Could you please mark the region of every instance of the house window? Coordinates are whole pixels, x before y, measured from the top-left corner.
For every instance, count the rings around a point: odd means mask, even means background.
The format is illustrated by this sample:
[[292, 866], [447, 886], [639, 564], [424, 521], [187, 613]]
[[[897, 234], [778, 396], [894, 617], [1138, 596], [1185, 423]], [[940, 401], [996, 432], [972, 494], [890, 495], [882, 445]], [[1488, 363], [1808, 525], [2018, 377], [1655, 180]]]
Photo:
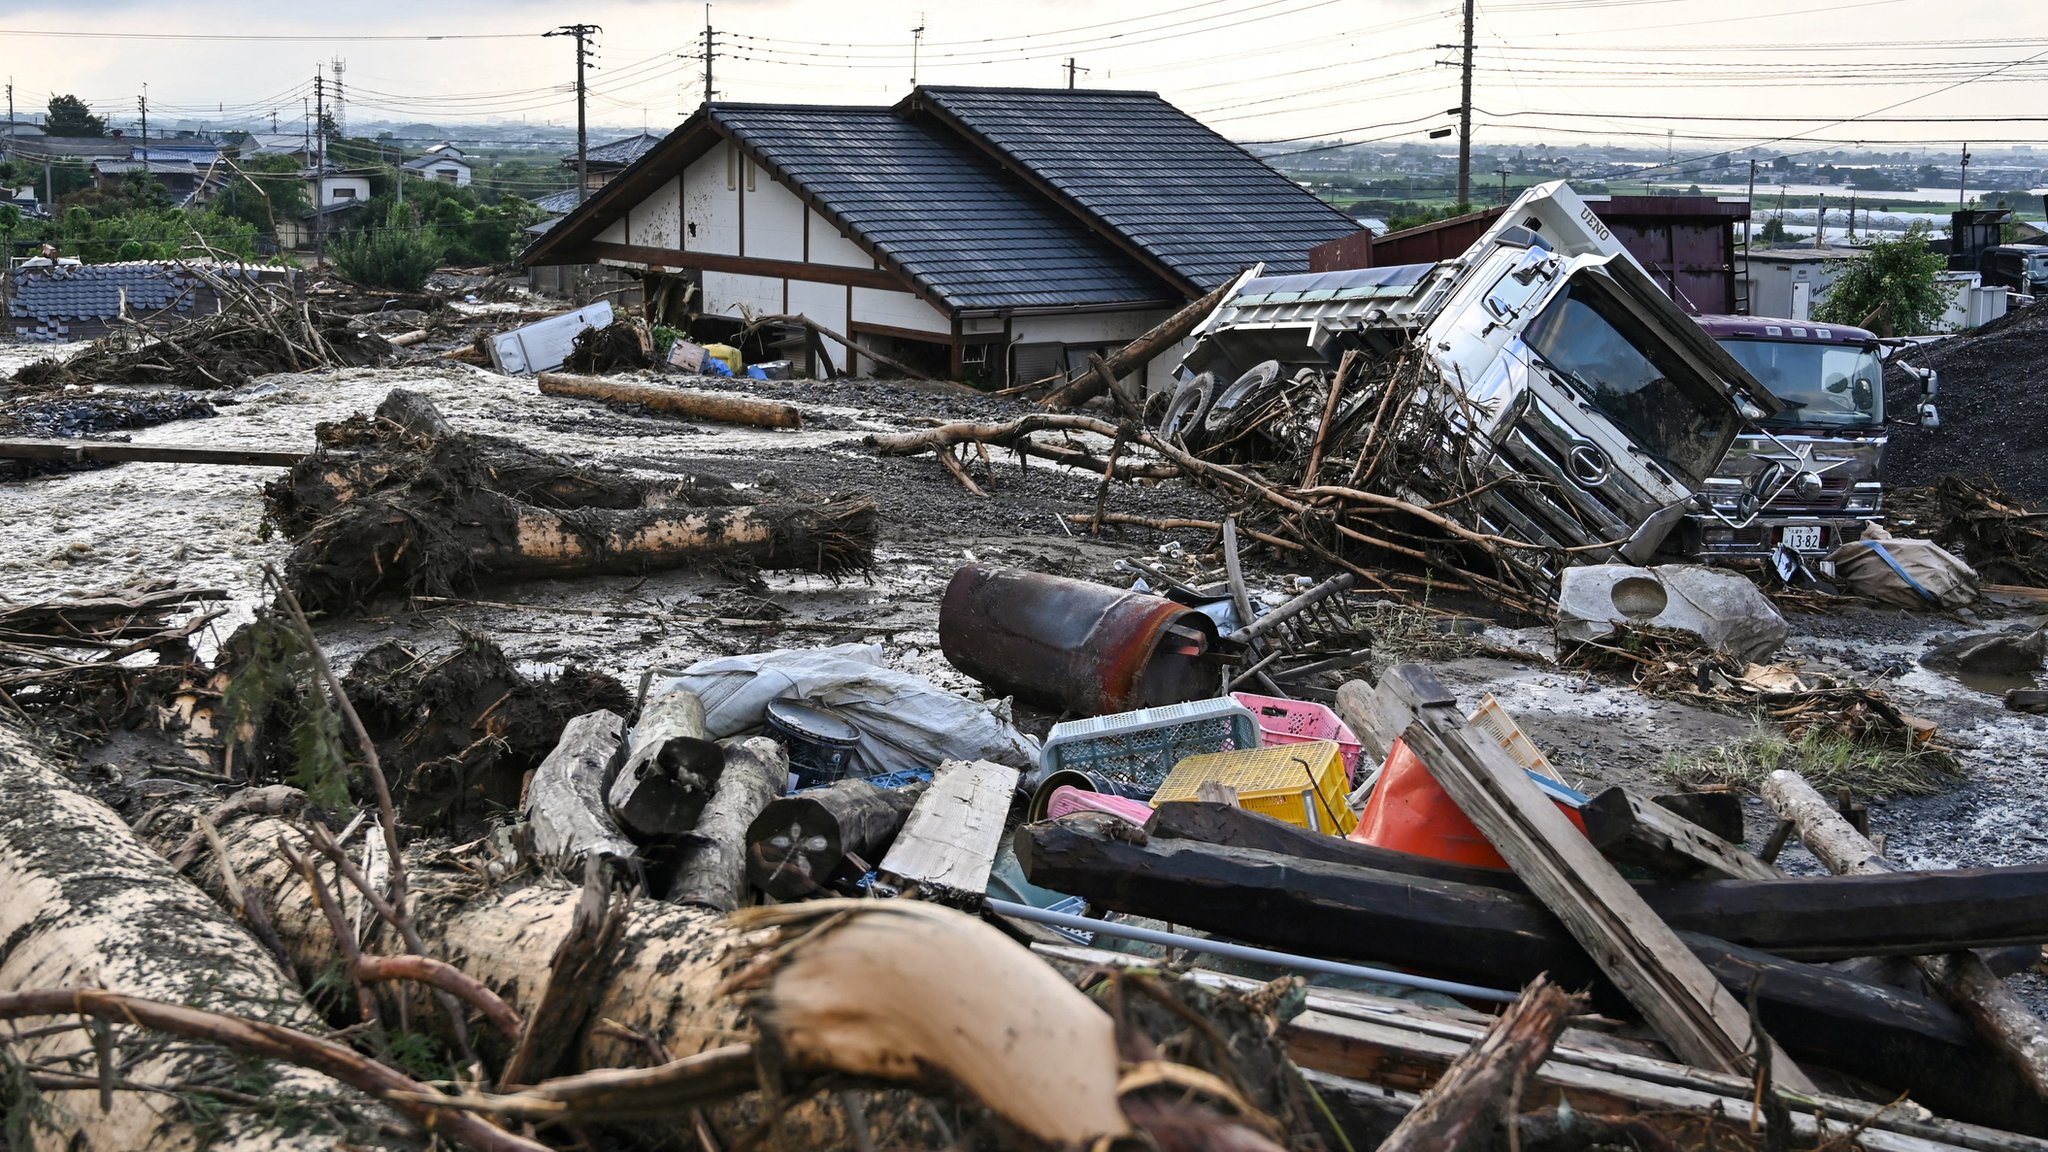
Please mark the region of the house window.
[[334, 199], [345, 200], [353, 200], [357, 198], [357, 191], [352, 187], [345, 187], [334, 190]]
[[438, 181], [453, 183], [457, 181], [458, 177], [457, 171], [453, 169], [439, 169], [436, 174]]

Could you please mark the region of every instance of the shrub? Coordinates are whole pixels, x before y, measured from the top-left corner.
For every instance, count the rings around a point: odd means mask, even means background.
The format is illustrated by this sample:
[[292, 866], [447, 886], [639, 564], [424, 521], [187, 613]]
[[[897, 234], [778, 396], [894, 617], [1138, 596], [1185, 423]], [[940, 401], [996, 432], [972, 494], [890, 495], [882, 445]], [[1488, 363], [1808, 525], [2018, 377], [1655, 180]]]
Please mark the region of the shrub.
[[1945, 256], [1930, 249], [1926, 241], [1927, 224], [1916, 221], [1901, 238], [1865, 242], [1859, 255], [1850, 259], [1812, 315], [1814, 320], [1826, 323], [1875, 326], [1882, 335], [1918, 335], [1930, 332], [1952, 304], [1956, 286], [1940, 279], [1947, 266]]
[[382, 224], [346, 234], [328, 248], [333, 266], [342, 276], [365, 287], [408, 292], [420, 290], [441, 260], [442, 250], [437, 240], [422, 229], [404, 211], [394, 208]]

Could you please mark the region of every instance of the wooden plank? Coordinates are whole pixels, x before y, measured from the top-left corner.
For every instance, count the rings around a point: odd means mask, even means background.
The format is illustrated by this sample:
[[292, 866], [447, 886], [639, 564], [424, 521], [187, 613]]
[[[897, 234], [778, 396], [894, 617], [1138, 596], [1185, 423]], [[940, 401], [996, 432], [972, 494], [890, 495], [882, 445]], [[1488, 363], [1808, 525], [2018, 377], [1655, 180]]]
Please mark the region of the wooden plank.
[[271, 467], [291, 467], [309, 455], [304, 451], [243, 448], [209, 448], [184, 446], [56, 439], [0, 439], [0, 459], [40, 460], [72, 463], [95, 462], [152, 462]]
[[878, 895], [910, 895], [965, 907], [979, 901], [986, 888], [1019, 775], [1016, 769], [986, 761], [950, 761], [939, 768], [930, 787], [918, 800], [881, 863], [875, 890]]
[[[1945, 955], [1918, 957], [1914, 960], [1928, 980], [1962, 1010], [1989, 1046], [2025, 1079], [2038, 1098], [2048, 1102], [2048, 1027], [1972, 952], [1960, 951]], [[1794, 821], [1802, 840], [1831, 871], [1848, 874], [1888, 873], [1896, 869], [1797, 773], [1779, 769], [1766, 778], [1762, 791], [1782, 819]]]
[[835, 266], [765, 258], [736, 256], [598, 241], [585, 245], [588, 254], [599, 260], [616, 260], [655, 269], [675, 271], [693, 269], [884, 290], [915, 292], [916, 286], [907, 278], [885, 270]]
[[[1420, 665], [1397, 665], [1383, 680], [1379, 690], [1415, 712], [1402, 738], [1531, 890], [1581, 943], [1610, 979], [1683, 1060], [1724, 1072], [1752, 1070], [1752, 1046], [1773, 1041], [1754, 1033], [1742, 1003], [1725, 989], [1597, 850], [1574, 828], [1504, 749], [1482, 730], [1469, 731], [1449, 691]], [[1811, 1092], [1813, 1083], [1780, 1051], [1773, 1051], [1771, 1065], [1780, 1086]]]
[[[1470, 1044], [1311, 1010], [1294, 1017], [1282, 1030], [1292, 1058], [1305, 1068], [1412, 1092], [1425, 1091]], [[1756, 1124], [1760, 1132], [1769, 1120], [1753, 1103], [1754, 1085], [1738, 1096], [1713, 1083], [1661, 1084], [1594, 1065], [1552, 1058], [1523, 1086], [1522, 1105], [1525, 1110], [1554, 1110], [1561, 1102], [1588, 1114], [1677, 1112], [1696, 1115], [1717, 1111], [1738, 1125]], [[1896, 1109], [1866, 1102], [1839, 1101], [1843, 1111], [1814, 1108], [1815, 1095], [1803, 1094], [1785, 1099], [1795, 1146], [1810, 1146], [1831, 1138], [1875, 1152], [1928, 1152], [1966, 1147], [1984, 1152], [2043, 1152], [2045, 1142], [2025, 1135], [1951, 1122], [1921, 1121], [1926, 1136], [1881, 1126]], [[1875, 1113], [1877, 1119], [1867, 1127], [1860, 1122]]]
[[1518, 1121], [1520, 1090], [1527, 1077], [1545, 1062], [1574, 1007], [1574, 997], [1541, 978], [1529, 985], [1488, 1031], [1475, 1041], [1446, 1068], [1420, 1102], [1379, 1146], [1381, 1152], [1455, 1152], [1489, 1143], [1504, 1120], [1511, 1125]]
[[[1326, 1018], [1385, 1028], [1390, 1035], [1405, 1035], [1398, 1048], [1385, 1053], [1388, 1067], [1402, 1069], [1406, 1090], [1426, 1089], [1435, 1080], [1430, 1066], [1465, 1049], [1483, 1034], [1493, 1018], [1483, 1013], [1312, 985], [1305, 990], [1307, 1014], [1294, 1020], [1290, 1043], [1304, 1068], [1330, 1075], [1353, 1075], [1373, 1058], [1357, 1041], [1363, 1033], [1322, 1025]], [[1637, 1108], [1657, 1098], [1656, 1087], [1685, 1089], [1736, 1102], [1751, 1101], [1756, 1086], [1747, 1078], [1680, 1065], [1641, 1044], [1617, 1039], [1583, 1027], [1568, 1026], [1537, 1076], [1538, 1080], [1567, 1065], [1637, 1081], [1641, 1094], [1572, 1097], [1573, 1106], [1590, 1111], [1599, 1106]], [[1841, 1096], [1819, 1093], [1784, 1101], [1795, 1116], [1818, 1114], [1837, 1119], [1872, 1116], [1868, 1131], [1896, 1134], [1945, 1146], [1996, 1152], [2048, 1152], [2048, 1141], [1987, 1127], [1923, 1115], [1918, 1109], [1895, 1108], [1876, 1113], [1876, 1104]], [[1155, 959], [1065, 944], [1034, 944], [1033, 950], [1064, 966], [1082, 970], [1103, 966], [1151, 967]], [[1260, 979], [1195, 968], [1184, 976], [1207, 987], [1252, 993], [1265, 985]], [[1304, 1053], [1334, 1053], [1352, 1065], [1347, 1068], [1303, 1059]]]
[[1778, 876], [1777, 870], [1736, 846], [1662, 806], [1646, 802], [1617, 786], [1595, 796], [1582, 810], [1588, 840], [1612, 861], [1641, 867], [1662, 878], [1681, 879], [1697, 875], [1770, 881]]

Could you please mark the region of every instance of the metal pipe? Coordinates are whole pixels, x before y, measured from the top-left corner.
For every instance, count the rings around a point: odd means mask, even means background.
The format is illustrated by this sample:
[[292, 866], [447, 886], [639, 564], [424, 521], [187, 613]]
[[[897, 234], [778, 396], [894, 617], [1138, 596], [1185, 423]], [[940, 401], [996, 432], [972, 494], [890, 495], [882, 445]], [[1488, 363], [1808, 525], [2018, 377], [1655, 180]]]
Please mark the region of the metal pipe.
[[1235, 959], [1322, 974], [1352, 977], [1488, 1002], [1511, 1003], [1517, 999], [1517, 993], [1425, 977], [1402, 972], [1296, 955], [1256, 947], [1121, 924], [1042, 909], [1034, 906], [989, 898], [984, 902], [991, 911], [1015, 918], [1073, 930], [1095, 932], [1156, 945], [1182, 948]]

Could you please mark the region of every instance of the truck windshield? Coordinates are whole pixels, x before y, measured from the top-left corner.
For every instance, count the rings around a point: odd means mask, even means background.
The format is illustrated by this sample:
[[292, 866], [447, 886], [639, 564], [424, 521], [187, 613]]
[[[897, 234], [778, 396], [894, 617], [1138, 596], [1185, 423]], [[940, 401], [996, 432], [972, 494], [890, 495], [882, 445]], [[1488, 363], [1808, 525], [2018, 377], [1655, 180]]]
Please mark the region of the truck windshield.
[[1731, 404], [1616, 302], [1584, 282], [1575, 280], [1524, 332], [1523, 341], [1644, 450], [1694, 482], [1710, 474], [1719, 462], [1736, 416]]
[[1795, 341], [1730, 338], [1720, 342], [1726, 350], [1778, 398], [1786, 402], [1787, 410], [1763, 421], [1773, 427], [1825, 426], [1844, 427], [1878, 426], [1883, 423], [1882, 363], [1875, 351], [1867, 347]]

